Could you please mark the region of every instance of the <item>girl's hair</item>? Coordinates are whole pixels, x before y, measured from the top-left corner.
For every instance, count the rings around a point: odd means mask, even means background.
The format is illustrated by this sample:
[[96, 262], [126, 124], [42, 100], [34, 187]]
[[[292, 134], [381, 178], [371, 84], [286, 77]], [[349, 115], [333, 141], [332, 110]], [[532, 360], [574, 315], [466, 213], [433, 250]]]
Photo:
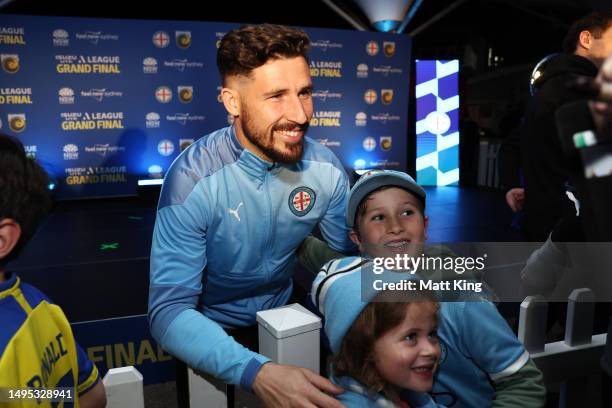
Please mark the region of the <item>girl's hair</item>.
[[435, 297], [431, 292], [421, 291], [410, 291], [403, 295], [405, 301], [387, 301], [391, 298], [395, 298], [397, 294], [384, 291], [377, 295], [361, 312], [345, 335], [341, 344], [339, 353], [333, 357], [331, 363], [335, 377], [349, 376], [360, 382], [372, 393], [384, 392], [388, 386], [387, 381], [380, 376], [375, 366], [374, 343], [387, 332], [400, 324], [405, 319], [409, 305], [425, 303], [434, 307], [437, 315], [439, 305]]

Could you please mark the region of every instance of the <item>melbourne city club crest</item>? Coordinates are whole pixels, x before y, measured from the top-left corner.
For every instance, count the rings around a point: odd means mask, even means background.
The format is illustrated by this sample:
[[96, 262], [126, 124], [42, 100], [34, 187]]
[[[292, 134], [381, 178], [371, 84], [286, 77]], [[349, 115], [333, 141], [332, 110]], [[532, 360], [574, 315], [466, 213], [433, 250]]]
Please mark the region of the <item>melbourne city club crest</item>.
[[305, 215], [311, 210], [314, 205], [316, 199], [316, 195], [314, 191], [307, 187], [298, 187], [290, 193], [288, 202], [289, 208], [294, 215], [301, 217]]

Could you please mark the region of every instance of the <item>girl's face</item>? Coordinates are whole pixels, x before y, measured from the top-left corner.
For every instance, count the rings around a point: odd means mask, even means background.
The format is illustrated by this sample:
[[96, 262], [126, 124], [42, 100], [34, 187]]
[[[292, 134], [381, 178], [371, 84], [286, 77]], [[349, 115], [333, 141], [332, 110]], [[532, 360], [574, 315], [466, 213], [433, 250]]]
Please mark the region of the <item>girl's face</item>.
[[433, 377], [440, 355], [440, 348], [436, 332], [437, 328], [436, 305], [431, 302], [416, 302], [408, 304], [405, 318], [399, 325], [388, 331], [374, 342], [374, 350], [375, 366], [382, 378], [396, 387], [421, 392], [428, 392], [433, 386]]

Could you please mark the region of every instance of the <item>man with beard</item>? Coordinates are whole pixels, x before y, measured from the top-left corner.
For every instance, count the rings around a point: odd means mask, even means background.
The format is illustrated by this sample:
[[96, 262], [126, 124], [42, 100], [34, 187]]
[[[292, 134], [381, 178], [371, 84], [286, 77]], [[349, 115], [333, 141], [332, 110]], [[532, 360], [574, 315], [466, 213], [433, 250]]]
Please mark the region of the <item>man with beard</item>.
[[256, 350], [256, 312], [284, 305], [292, 299], [292, 278], [296, 249], [316, 224], [332, 249], [342, 252], [353, 250], [344, 218], [349, 182], [341, 164], [330, 150], [304, 136], [313, 113], [312, 86], [307, 58], [309, 39], [303, 31], [275, 25], [245, 26], [230, 32], [221, 40], [217, 55], [217, 63], [223, 83], [221, 95], [225, 107], [235, 120], [233, 126], [218, 130], [201, 138], [177, 158], [166, 175], [159, 202], [152, 243], [149, 306], [150, 331], [164, 349], [191, 367], [252, 391], [268, 406], [303, 406], [340, 407], [331, 396], [343, 390], [309, 370], [271, 363], [269, 359], [249, 349]]

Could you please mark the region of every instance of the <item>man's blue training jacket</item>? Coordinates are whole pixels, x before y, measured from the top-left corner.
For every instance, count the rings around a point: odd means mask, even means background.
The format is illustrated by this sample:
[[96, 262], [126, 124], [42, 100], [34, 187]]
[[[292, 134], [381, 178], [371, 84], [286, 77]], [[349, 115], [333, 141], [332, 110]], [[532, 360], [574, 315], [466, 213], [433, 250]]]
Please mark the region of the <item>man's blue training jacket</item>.
[[149, 318], [152, 335], [163, 348], [195, 369], [209, 373], [228, 383], [238, 384], [249, 390], [262, 364], [270, 359], [245, 348], [227, 335], [223, 328], [250, 326], [256, 324], [256, 312], [284, 305], [292, 293], [292, 278], [296, 249], [317, 223], [330, 248], [345, 253], [355, 248], [349, 239], [344, 216], [349, 183], [340, 162], [330, 150], [310, 138], [305, 138], [303, 160], [289, 165], [266, 162], [242, 147], [237, 140], [234, 127], [227, 127], [205, 136], [190, 146], [174, 161], [165, 178], [160, 197], [152, 242], [149, 301]]

